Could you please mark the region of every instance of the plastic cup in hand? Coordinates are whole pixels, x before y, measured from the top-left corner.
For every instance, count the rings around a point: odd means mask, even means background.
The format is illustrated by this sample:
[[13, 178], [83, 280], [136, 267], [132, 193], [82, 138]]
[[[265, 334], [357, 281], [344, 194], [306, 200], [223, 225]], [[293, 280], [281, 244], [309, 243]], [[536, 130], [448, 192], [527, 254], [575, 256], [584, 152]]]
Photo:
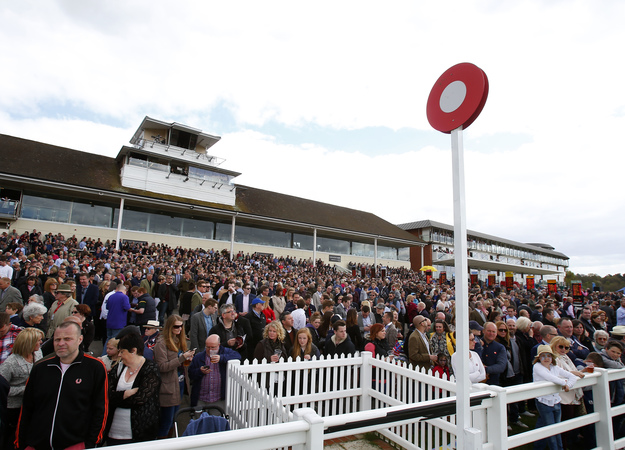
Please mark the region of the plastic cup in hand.
[[212, 363], [217, 362], [213, 360], [217, 359], [215, 358], [218, 354], [218, 350], [214, 349], [209, 350], [209, 352], [210, 357]]

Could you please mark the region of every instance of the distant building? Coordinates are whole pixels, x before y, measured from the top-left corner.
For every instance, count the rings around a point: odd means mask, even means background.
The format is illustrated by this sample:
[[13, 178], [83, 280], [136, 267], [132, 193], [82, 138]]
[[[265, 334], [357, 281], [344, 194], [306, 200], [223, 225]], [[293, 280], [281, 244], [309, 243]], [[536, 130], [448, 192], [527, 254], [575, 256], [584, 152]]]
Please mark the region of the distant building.
[[[122, 147], [116, 158], [112, 158], [0, 134], [0, 153], [3, 163], [0, 167], [0, 222], [21, 232], [34, 229], [67, 235], [100, 237], [104, 240], [129, 240], [162, 243], [167, 245], [220, 250], [226, 248], [234, 254], [259, 252], [282, 256], [290, 255], [302, 259], [315, 258], [344, 267], [350, 262], [382, 265], [391, 267], [409, 265], [410, 247], [424, 245], [420, 239], [373, 214], [237, 184], [233, 181], [240, 173], [221, 168], [223, 159], [212, 155], [212, 148], [221, 138], [181, 124], [165, 122], [146, 117], [128, 144]], [[306, 181], [306, 171], [302, 169], [302, 182]]]
[[[536, 275], [535, 282], [552, 279], [564, 282], [565, 272], [569, 265], [569, 258], [547, 244], [531, 243], [522, 243], [474, 231], [467, 230], [468, 266], [471, 273], [477, 276], [479, 280], [488, 281], [488, 275], [495, 275], [497, 282], [503, 281], [506, 272], [514, 272], [514, 281], [521, 283], [525, 281], [527, 275]], [[422, 220], [415, 222], [401, 224], [397, 226], [423, 240], [427, 244], [422, 247], [412, 247], [410, 254], [410, 261], [413, 268], [418, 268], [428, 265], [434, 266], [437, 270], [433, 275], [436, 279], [442, 271], [450, 279], [454, 272], [454, 226], [430, 220]]]

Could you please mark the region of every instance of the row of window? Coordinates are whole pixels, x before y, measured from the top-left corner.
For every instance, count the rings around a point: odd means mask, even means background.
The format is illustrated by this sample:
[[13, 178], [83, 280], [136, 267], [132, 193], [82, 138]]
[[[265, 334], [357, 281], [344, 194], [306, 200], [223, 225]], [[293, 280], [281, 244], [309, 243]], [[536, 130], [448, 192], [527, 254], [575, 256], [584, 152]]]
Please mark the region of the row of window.
[[[33, 219], [117, 229], [119, 217], [119, 208], [114, 206], [42, 197], [24, 194], [20, 218]], [[228, 222], [218, 222], [188, 217], [156, 213], [130, 208], [124, 208], [122, 220], [122, 229], [131, 231], [146, 232], [223, 241], [231, 241], [232, 224]], [[235, 231], [235, 241], [240, 243], [306, 250], [313, 251], [313, 235], [262, 228], [236, 224]], [[374, 244], [317, 236], [317, 251], [374, 258]], [[409, 247], [398, 248], [378, 245], [378, 258], [405, 261], [409, 261]]]
[[188, 165], [189, 164], [165, 161], [158, 158], [135, 153], [131, 153], [126, 162], [130, 165], [163, 172], [168, 173], [182, 174], [192, 178], [225, 184], [230, 184], [233, 178], [232, 176], [202, 168]]
[[[480, 240], [476, 240], [468, 237], [467, 240], [468, 248], [474, 250], [479, 250], [499, 255], [504, 255], [519, 258], [523, 260], [526, 259], [551, 264], [563, 266], [568, 265], [567, 260], [562, 258], [532, 252], [522, 249], [515, 248]], [[448, 232], [443, 232], [433, 231], [431, 240], [434, 242], [449, 245], [454, 245], [454, 236]]]

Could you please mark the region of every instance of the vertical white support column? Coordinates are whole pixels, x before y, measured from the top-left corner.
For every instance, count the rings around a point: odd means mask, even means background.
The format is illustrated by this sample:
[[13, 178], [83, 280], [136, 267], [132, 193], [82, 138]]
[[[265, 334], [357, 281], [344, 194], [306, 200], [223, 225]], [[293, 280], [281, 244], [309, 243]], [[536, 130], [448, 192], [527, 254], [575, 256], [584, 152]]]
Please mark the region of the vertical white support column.
[[[420, 246], [421, 256], [421, 266], [422, 268], [425, 264], [424, 257], [424, 246]], [[435, 261], [432, 261], [432, 266], [434, 262]]]
[[[468, 269], [467, 252], [465, 188], [463, 143], [462, 136], [462, 126], [451, 132], [452, 150], [452, 165], [454, 216], [454, 244], [455, 276], [456, 325], [457, 335], [457, 351], [460, 356], [459, 373], [464, 374], [469, 373], [468, 320], [469, 316], [468, 307]], [[457, 406], [458, 448], [466, 448], [464, 444], [465, 438], [465, 429], [471, 428], [470, 417], [470, 382], [467, 376], [457, 378]]]
[[120, 248], [121, 231], [123, 216], [123, 214], [125, 199], [121, 197], [120, 204], [118, 218], [118, 223], [116, 239], [116, 249], [119, 250]]
[[[493, 399], [493, 406], [487, 410], [487, 424], [488, 444], [492, 445], [494, 449], [503, 450], [508, 449], [507, 422], [507, 393], [505, 389], [498, 386], [489, 386], [489, 390], [496, 392], [498, 394]], [[459, 442], [457, 448], [463, 448]]]
[[376, 271], [376, 276], [378, 275], [377, 273], [377, 269], [378, 251], [377, 242], [377, 238], [378, 237], [374, 238], [374, 267]]
[[[369, 380], [373, 379], [373, 357], [372, 352], [364, 351], [360, 353], [362, 360], [361, 370], [360, 377], [361, 380]], [[363, 410], [371, 410], [371, 397], [370, 393], [372, 389], [371, 387], [371, 383], [362, 383], [362, 393], [360, 409]]]
[[296, 420], [304, 420], [308, 423], [310, 427], [307, 433], [307, 441], [304, 447], [307, 450], [323, 450], [324, 422], [323, 418], [316, 413], [314, 409], [310, 408], [301, 408], [295, 410], [294, 413]]
[[594, 368], [595, 372], [600, 371], [601, 377], [597, 380], [597, 384], [593, 388], [593, 395], [594, 411], [600, 414], [600, 418], [599, 422], [595, 423], [596, 439], [597, 448], [610, 449], [614, 448], [612, 419], [611, 414], [611, 407], [609, 383], [607, 370], [599, 368]]
[[313, 268], [316, 267], [317, 251], [317, 230], [315, 227], [313, 230]]
[[232, 218], [231, 231], [230, 252], [230, 260], [232, 261], [234, 258], [234, 249], [235, 233], [236, 219], [236, 215], [233, 215]]

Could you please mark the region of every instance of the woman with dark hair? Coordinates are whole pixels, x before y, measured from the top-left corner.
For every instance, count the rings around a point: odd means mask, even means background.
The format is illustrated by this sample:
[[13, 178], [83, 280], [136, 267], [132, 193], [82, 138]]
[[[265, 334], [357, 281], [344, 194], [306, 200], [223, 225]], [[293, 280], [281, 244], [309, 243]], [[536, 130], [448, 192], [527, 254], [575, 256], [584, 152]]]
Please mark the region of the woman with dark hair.
[[84, 304], [79, 304], [74, 307], [72, 314], [79, 318], [81, 322], [83, 341], [81, 345], [82, 350], [86, 353], [90, 352], [89, 351], [89, 347], [94, 340], [95, 332], [95, 327], [93, 323], [88, 319], [91, 314], [91, 309], [88, 305]]
[[318, 330], [321, 324], [321, 314], [318, 312], [314, 312], [310, 318], [310, 322], [306, 326], [309, 330], [312, 337], [312, 343], [316, 346], [321, 350], [324, 343], [321, 339]]
[[611, 331], [611, 329], [606, 322], [607, 316], [605, 312], [601, 310], [597, 311], [591, 312], [591, 323], [595, 330], [601, 330], [607, 332]]
[[386, 333], [384, 325], [380, 323], [376, 323], [371, 326], [369, 334], [370, 336], [370, 341], [365, 345], [364, 350], [372, 353], [376, 357], [380, 357], [385, 358], [390, 355], [392, 349], [388, 343], [386, 339]]
[[573, 329], [573, 336], [585, 347], [590, 351], [594, 350], [593, 349], [592, 342], [587, 333], [582, 322], [578, 319], [572, 319]]
[[364, 340], [362, 334], [358, 325], [357, 316], [357, 312], [355, 308], [351, 308], [347, 311], [346, 328], [347, 332], [357, 351], [361, 351], [364, 350]]
[[447, 323], [442, 319], [436, 319], [434, 322], [434, 332], [430, 339], [430, 354], [435, 355], [442, 352], [446, 355], [449, 361], [451, 357], [455, 352], [456, 341]]
[[154, 359], [158, 366], [161, 376], [160, 396], [161, 418], [157, 435], [160, 439], [166, 437], [171, 431], [175, 414], [179, 408], [184, 390], [184, 380], [185, 372], [183, 364], [192, 360], [196, 349], [188, 350], [182, 317], [172, 314], [167, 318], [164, 328], [153, 349]]
[[492, 322], [494, 323], [502, 320], [502, 313], [499, 311], [495, 309], [488, 314], [488, 322]]
[[29, 298], [33, 295], [42, 295], [43, 291], [38, 283], [39, 282], [39, 278], [33, 275], [34, 276], [28, 276], [26, 283], [19, 288], [24, 303], [27, 303]]
[[143, 357], [144, 342], [141, 336], [136, 333], [129, 333], [120, 339], [118, 345], [121, 361], [119, 365], [109, 372], [109, 418], [107, 426], [108, 434], [107, 445], [114, 445], [152, 440], [156, 439], [159, 420], [159, 392], [161, 384], [160, 372], [156, 363]]
[[274, 311], [276, 316], [279, 317], [285, 309], [286, 301], [284, 295], [284, 288], [282, 283], [277, 283], [274, 290], [274, 294], [271, 298], [271, 306]]
[[318, 331], [320, 338], [324, 339], [328, 338], [328, 333], [329, 331], [332, 326], [332, 316], [334, 315], [332, 311], [326, 311], [323, 315], [321, 322], [321, 324], [318, 329]]
[[50, 277], [45, 283], [44, 287], [43, 292], [44, 305], [49, 309], [51, 305], [55, 302], [55, 292], [59, 284], [57, 278]]

